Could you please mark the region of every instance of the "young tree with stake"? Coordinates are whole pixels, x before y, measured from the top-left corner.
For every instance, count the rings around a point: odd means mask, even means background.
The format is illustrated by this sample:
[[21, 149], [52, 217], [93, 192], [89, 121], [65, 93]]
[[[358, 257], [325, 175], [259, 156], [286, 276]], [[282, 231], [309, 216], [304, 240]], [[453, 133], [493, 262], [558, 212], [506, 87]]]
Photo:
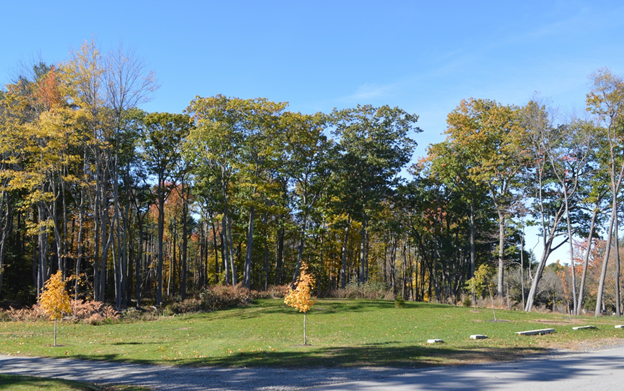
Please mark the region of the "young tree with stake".
[[304, 261], [301, 266], [300, 274], [298, 276], [295, 289], [289, 288], [289, 292], [283, 301], [287, 305], [293, 307], [304, 313], [304, 345], [307, 345], [306, 328], [306, 314], [316, 302], [311, 293], [312, 288], [315, 281], [313, 277], [307, 272], [307, 265]]
[[62, 279], [62, 272], [59, 270], [46, 281], [43, 292], [40, 296], [39, 301], [41, 307], [49, 318], [49, 319], [54, 321], [54, 346], [57, 346], [57, 320], [62, 318], [63, 313], [71, 313], [70, 298], [65, 288], [65, 283]]

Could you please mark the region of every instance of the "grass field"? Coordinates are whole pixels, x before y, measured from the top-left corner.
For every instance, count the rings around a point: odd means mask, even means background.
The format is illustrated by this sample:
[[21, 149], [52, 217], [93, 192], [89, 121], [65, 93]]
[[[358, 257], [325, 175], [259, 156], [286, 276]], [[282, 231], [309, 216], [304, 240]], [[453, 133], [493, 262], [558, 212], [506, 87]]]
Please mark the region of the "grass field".
[[36, 377], [16, 375], [10, 375], [0, 374], [0, 389], [5, 389], [15, 391], [39, 391], [43, 390], [48, 391], [145, 391], [149, 389], [143, 387], [129, 386], [104, 386], [57, 379], [45, 379]]
[[[563, 315], [530, 313], [497, 310], [498, 322], [493, 322], [492, 309], [477, 309], [443, 305], [407, 302], [404, 308], [396, 309], [393, 301], [349, 300], [327, 300], [319, 300], [307, 316], [308, 346], [303, 346], [303, 315], [284, 305], [281, 300], [260, 300], [247, 307], [214, 312], [162, 318], [151, 322], [124, 322], [94, 326], [82, 324], [60, 323], [58, 341], [61, 346], [53, 347], [53, 324], [46, 322], [23, 323], [13, 322], [0, 323], [0, 354], [25, 355], [132, 362], [136, 363], [208, 366], [269, 366], [292, 367], [327, 366], [419, 366], [470, 363], [512, 359], [527, 355], [546, 352], [553, 348], [577, 349], [624, 344], [624, 330], [613, 328], [624, 320], [610, 317], [592, 318], [569, 318]], [[555, 327], [556, 334], [540, 336], [517, 336], [515, 331]], [[598, 329], [573, 331], [572, 326], [593, 325]], [[432, 345], [426, 344], [429, 338], [442, 338], [446, 343]], [[470, 334], [485, 334], [490, 338], [483, 340], [470, 340]]]

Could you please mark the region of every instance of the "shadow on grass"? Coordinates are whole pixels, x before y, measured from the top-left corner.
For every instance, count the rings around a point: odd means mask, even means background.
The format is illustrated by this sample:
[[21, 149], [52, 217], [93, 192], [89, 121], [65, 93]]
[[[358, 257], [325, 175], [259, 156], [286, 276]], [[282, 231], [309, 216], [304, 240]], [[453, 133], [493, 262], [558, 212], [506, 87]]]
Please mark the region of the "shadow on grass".
[[97, 355], [69, 355], [64, 357], [84, 360], [111, 361], [139, 364], [159, 364], [186, 365], [196, 367], [214, 366], [223, 367], [268, 367], [291, 368], [330, 367], [385, 367], [418, 368], [443, 365], [453, 365], [479, 363], [509, 361], [532, 355], [550, 352], [547, 348], [492, 348], [456, 349], [437, 347], [418, 346], [398, 347], [389, 346], [392, 342], [366, 344], [356, 347], [336, 347], [318, 348], [313, 345], [297, 347], [299, 350], [286, 352], [265, 350], [235, 351], [226, 355], [214, 357], [184, 358], [180, 357], [162, 360], [130, 359], [115, 354]]
[[[310, 313], [325, 314], [333, 314], [345, 312], [353, 313], [364, 312], [374, 312], [382, 309], [389, 310], [394, 309], [394, 301], [388, 300], [365, 300], [343, 299], [322, 299], [311, 309]], [[248, 307], [236, 308], [232, 308], [213, 312], [214, 320], [234, 318], [239, 319], [249, 319], [256, 318], [260, 316], [275, 314], [282, 314], [286, 315], [297, 314], [297, 311], [283, 304], [281, 300], [260, 299], [254, 301]], [[418, 309], [425, 308], [429, 309], [438, 308], [460, 308], [458, 307], [441, 304], [435, 304], [415, 302], [406, 302], [404, 307], [400, 311], [408, 311], [412, 309]]]
[[17, 388], [27, 390], [37, 390], [52, 389], [54, 390], [62, 388], [64, 390], [89, 391], [94, 391], [101, 390], [101, 388], [92, 387], [88, 385], [59, 379], [43, 379], [35, 377], [18, 375], [0, 375], [0, 390], [4, 389], [9, 390]]

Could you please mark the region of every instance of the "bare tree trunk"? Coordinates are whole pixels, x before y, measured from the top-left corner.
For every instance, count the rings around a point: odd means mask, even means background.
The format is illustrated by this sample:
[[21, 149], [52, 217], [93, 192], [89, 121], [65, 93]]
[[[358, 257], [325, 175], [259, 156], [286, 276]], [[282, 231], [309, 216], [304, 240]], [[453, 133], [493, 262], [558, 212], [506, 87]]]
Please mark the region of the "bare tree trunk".
[[225, 212], [222, 221], [222, 228], [221, 241], [222, 245], [223, 259], [225, 274], [225, 285], [230, 284], [230, 271], [228, 263], [230, 258], [229, 252], [231, 251], [227, 238], [227, 218]]
[[164, 232], [164, 204], [165, 200], [164, 193], [164, 180], [161, 176], [158, 181], [158, 253], [157, 276], [157, 280], [158, 284], [156, 305], [161, 305], [163, 300], [162, 298], [163, 284], [163, 254], [164, 250], [163, 246]]
[[251, 287], [251, 271], [253, 238], [253, 229], [255, 213], [255, 207], [252, 206], [250, 211], [247, 234], [247, 242], [245, 259], [244, 276], [244, 281], [243, 285], [248, 289], [252, 288]]
[[351, 218], [349, 217], [347, 221], [347, 226], [346, 224], [343, 243], [341, 251], [342, 265], [340, 272], [341, 286], [342, 289], [345, 289], [346, 285], [346, 267], [347, 247], [348, 241], [349, 231], [351, 224]]
[[[211, 218], [211, 222], [213, 237], [213, 242], [215, 261], [214, 263], [215, 267], [215, 283], [219, 284], [219, 262], [217, 242], [216, 226], [216, 222], [212, 223], [212, 215]], [[207, 240], [206, 243], [206, 247], [205, 251], [206, 261], [206, 269], [205, 278], [207, 278], [208, 271], [207, 258], [207, 250], [208, 252], [207, 244]], [[222, 253], [223, 251], [223, 239], [221, 239], [222, 246]], [[222, 258], [225, 259], [225, 258], [222, 254]], [[220, 238], [223, 238], [222, 234]], [[226, 280], [227, 283], [227, 277]], [[203, 282], [206, 283], [206, 281]]]
[[181, 299], [185, 300], [186, 296], [187, 286], [187, 272], [188, 267], [187, 262], [188, 232], [188, 197], [183, 197], [183, 229], [181, 263], [181, 283], [180, 289]]
[[361, 232], [360, 255], [360, 284], [365, 284], [366, 262], [366, 253], [365, 249], [366, 243], [366, 229], [367, 219], [364, 213], [362, 220]]
[[535, 274], [527, 300], [525, 311], [530, 312], [533, 306], [534, 301], [537, 294], [537, 290], [539, 282], [541, 278], [543, 270], [546, 264], [546, 262], [552, 250], [552, 246], [551, 248], [553, 238], [550, 236], [547, 243], [544, 247], [544, 251]]
[[231, 271], [232, 285], [236, 285], [237, 283], [236, 271], [234, 261], [234, 256], [232, 234], [232, 221], [231, 217], [228, 216], [227, 223], [227, 235], [229, 243], [230, 253], [230, 265]]
[[[269, 280], [269, 257], [268, 240], [268, 236], [266, 228], [264, 230], [264, 263], [265, 279], [264, 290], [266, 291], [268, 290]], [[265, 215], [265, 228], [266, 226], [266, 213]]]
[[504, 285], [504, 250], [505, 228], [505, 215], [501, 212], [499, 212], [499, 240], [498, 263], [497, 293], [498, 297], [503, 297], [504, 293], [503, 291]]
[[592, 239], [595, 228], [595, 224], [598, 213], [598, 209], [597, 205], [594, 209], [592, 216], [589, 233], [587, 239], [587, 247], [586, 252], [584, 257], [582, 277], [579, 289], [579, 293], [577, 302], [577, 306], [575, 309], [575, 315], [580, 315], [582, 309], [584, 297], [584, 291], [586, 278], [593, 239]]
[[84, 190], [81, 188], [80, 195], [79, 213], [78, 220], [79, 218], [78, 236], [77, 240], [78, 252], [75, 264], [75, 269], [76, 277], [74, 281], [74, 291], [75, 289], [74, 300], [78, 301], [79, 296], [79, 292], [81, 275], [81, 265], [82, 259], [84, 255], [83, 245], [84, 213]]
[[600, 316], [603, 299], [604, 288], [607, 271], [608, 262], [610, 255], [611, 247], [614, 234], [613, 230], [615, 225], [615, 221], [617, 218], [617, 196], [613, 195], [611, 216], [608, 227], [607, 236], [606, 246], [603, 261], [597, 296], [597, 299], [595, 311], [595, 317]]
[[38, 238], [38, 247], [39, 251], [38, 256], [37, 279], [37, 288], [36, 292], [38, 297], [43, 291], [43, 288], [48, 276], [47, 255], [47, 234], [45, 229], [42, 224], [44, 220], [45, 222], [44, 206], [40, 204], [37, 209], [38, 209], [38, 221], [39, 225]]
[[303, 255], [305, 238], [305, 234], [307, 227], [307, 213], [304, 217], [300, 237], [300, 242], [298, 247], [298, 251], [297, 260], [291, 284], [295, 284], [298, 275], [302, 260]]
[[275, 285], [281, 285], [281, 277], [283, 265], [283, 257], [284, 243], [285, 229], [282, 223], [278, 231], [277, 249], [276, 264], [276, 272]]
[[0, 295], [2, 291], [4, 268], [4, 262], [5, 246], [8, 236], [11, 229], [11, 217], [10, 202], [8, 194], [4, 191], [1, 191], [0, 194]]
[[621, 312], [620, 307], [621, 303], [620, 294], [620, 254], [619, 254], [618, 219], [616, 218], [614, 222], [615, 248], [615, 263], [616, 261], [615, 270], [615, 279], [616, 301], [616, 316], [619, 317], [621, 316]]
[[577, 302], [576, 279], [575, 267], [574, 252], [574, 244], [572, 238], [572, 232], [570, 215], [569, 206], [569, 199], [567, 190], [564, 180], [562, 184], [564, 186], [563, 189], [564, 197], [567, 228], [568, 238], [569, 244], [571, 272], [572, 286], [573, 304], [574, 308], [577, 308]]
[[[475, 248], [475, 214], [474, 205], [472, 201], [470, 204], [470, 219], [469, 223], [470, 235], [470, 272], [469, 279], [474, 278], [475, 268], [475, 257], [476, 253]], [[476, 304], [476, 297], [474, 289], [472, 291], [472, 302]], [[524, 287], [523, 289], [523, 307], [524, 305]]]

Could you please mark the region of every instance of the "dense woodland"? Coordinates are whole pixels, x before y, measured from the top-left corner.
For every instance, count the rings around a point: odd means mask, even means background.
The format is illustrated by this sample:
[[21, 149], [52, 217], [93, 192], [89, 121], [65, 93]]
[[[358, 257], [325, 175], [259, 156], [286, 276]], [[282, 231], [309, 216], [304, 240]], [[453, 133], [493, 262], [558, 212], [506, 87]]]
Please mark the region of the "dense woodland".
[[[408, 299], [457, 303], [480, 295], [466, 285], [482, 264], [499, 297], [528, 311], [537, 306], [564, 308], [572, 313], [613, 311], [621, 315], [619, 226], [621, 186], [624, 175], [624, 81], [604, 68], [590, 76], [586, 116], [563, 119], [538, 98], [521, 107], [484, 99], [465, 99], [447, 116], [446, 142], [429, 146], [426, 157], [413, 164], [413, 155], [418, 137], [417, 116], [399, 108], [363, 106], [310, 115], [288, 111], [287, 103], [222, 96], [194, 97], [183, 114], [143, 112], [139, 107], [153, 96], [158, 84], [143, 62], [121, 49], [102, 55], [94, 43], [86, 43], [61, 64], [37, 64], [0, 90], [0, 301], [5, 305], [33, 304], [49, 276], [59, 270], [72, 281], [74, 298], [112, 302], [119, 308], [183, 300], [214, 284], [238, 284], [257, 291], [294, 282], [303, 261], [317, 280], [317, 294], [326, 295], [349, 286], [381, 286]], [[542, 256], [538, 260], [524, 243], [528, 226], [538, 226]], [[565, 245], [572, 257], [553, 264], [550, 253]]]

